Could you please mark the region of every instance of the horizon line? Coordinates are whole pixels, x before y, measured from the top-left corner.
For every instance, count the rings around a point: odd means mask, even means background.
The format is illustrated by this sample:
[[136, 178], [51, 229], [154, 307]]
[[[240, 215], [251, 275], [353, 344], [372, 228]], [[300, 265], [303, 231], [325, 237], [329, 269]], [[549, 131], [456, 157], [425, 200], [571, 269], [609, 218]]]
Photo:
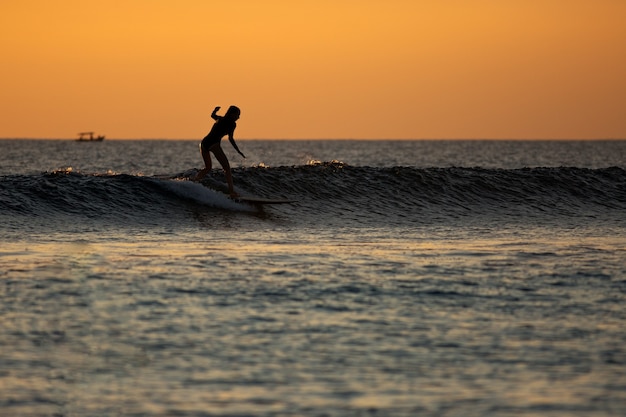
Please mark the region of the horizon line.
[[[600, 137], [594, 138], [471, 138], [466, 138], [236, 138], [237, 141], [621, 141], [626, 140], [626, 137], [622, 138], [612, 137], [614, 138], [604, 138]], [[106, 138], [105, 141], [136, 141], [140, 140], [165, 141], [201, 141], [201, 138], [149, 138]], [[47, 137], [0, 137], [0, 140], [46, 140], [79, 141], [73, 138]]]

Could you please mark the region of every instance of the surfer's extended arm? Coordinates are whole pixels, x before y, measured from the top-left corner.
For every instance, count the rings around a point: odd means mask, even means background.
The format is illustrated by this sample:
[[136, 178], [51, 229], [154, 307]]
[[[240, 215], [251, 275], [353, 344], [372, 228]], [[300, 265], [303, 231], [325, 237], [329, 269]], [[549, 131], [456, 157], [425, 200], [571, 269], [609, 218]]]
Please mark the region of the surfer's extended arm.
[[211, 114], [211, 118], [212, 118], [217, 121], [217, 120], [222, 119], [220, 118], [222, 117], [217, 115], [217, 111], [219, 111], [220, 107], [221, 106], [216, 106]]
[[233, 133], [231, 132], [228, 136], [229, 141], [236, 151], [244, 158], [246, 158], [244, 154], [240, 151], [234, 139]]

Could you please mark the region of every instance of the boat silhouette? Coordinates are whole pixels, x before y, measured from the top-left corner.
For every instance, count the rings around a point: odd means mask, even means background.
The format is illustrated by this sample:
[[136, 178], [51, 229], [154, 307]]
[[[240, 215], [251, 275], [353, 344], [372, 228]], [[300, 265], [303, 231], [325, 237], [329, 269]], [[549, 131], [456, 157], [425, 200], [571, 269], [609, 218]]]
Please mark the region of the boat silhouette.
[[104, 135], [99, 135], [94, 137], [94, 132], [80, 132], [82, 133], [78, 133], [79, 137], [76, 141], [102, 141], [106, 138], [105, 137]]

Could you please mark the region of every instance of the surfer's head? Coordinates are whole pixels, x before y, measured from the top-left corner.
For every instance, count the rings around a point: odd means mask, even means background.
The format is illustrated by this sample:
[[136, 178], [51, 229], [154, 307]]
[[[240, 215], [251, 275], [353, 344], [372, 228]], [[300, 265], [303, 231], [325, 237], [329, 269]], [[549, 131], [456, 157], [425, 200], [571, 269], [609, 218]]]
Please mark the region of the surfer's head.
[[241, 112], [239, 108], [236, 106], [230, 106], [227, 111], [225, 115], [225, 117], [228, 117], [233, 119], [236, 120], [240, 117]]

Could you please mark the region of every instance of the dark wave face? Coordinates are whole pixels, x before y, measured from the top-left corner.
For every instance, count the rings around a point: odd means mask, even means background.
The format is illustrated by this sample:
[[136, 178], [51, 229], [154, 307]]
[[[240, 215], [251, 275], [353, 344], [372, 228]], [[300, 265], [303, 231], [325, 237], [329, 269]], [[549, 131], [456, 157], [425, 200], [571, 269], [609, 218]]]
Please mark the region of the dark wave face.
[[[529, 219], [566, 219], [570, 221], [596, 219], [620, 222], [626, 211], [626, 171], [620, 168], [591, 169], [571, 168], [487, 169], [477, 168], [435, 168], [425, 169], [406, 167], [383, 168], [357, 167], [332, 162], [301, 166], [266, 168], [239, 168], [234, 170], [236, 188], [243, 195], [287, 198], [298, 201], [292, 206], [274, 206], [267, 210], [283, 214], [293, 221], [351, 225], [367, 224], [396, 226], [465, 220], [510, 221], [523, 222]], [[159, 224], [176, 221], [188, 221], [191, 212], [201, 210], [239, 213], [251, 211], [251, 207], [233, 202], [220, 192], [225, 190], [223, 174], [217, 169], [200, 184], [186, 180], [196, 172], [192, 170], [166, 178], [125, 175], [94, 175], [60, 171], [35, 175], [12, 175], [0, 177], [0, 213], [3, 218], [26, 220], [30, 218], [70, 221], [101, 221], [136, 224]]]
[[306, 202], [307, 212], [315, 212], [323, 215], [340, 215], [347, 219], [364, 219], [395, 224], [446, 221], [462, 218], [491, 218], [495, 220], [522, 220], [527, 217], [540, 218], [594, 218], [615, 215], [618, 220], [626, 211], [626, 171], [620, 168], [594, 169], [565, 168], [499, 169], [465, 168], [438, 168], [422, 169], [407, 167], [383, 168], [353, 167], [337, 163], [326, 163], [313, 166], [287, 167], [268, 169], [245, 169], [237, 172], [236, 181], [247, 189], [263, 194], [276, 195]]

